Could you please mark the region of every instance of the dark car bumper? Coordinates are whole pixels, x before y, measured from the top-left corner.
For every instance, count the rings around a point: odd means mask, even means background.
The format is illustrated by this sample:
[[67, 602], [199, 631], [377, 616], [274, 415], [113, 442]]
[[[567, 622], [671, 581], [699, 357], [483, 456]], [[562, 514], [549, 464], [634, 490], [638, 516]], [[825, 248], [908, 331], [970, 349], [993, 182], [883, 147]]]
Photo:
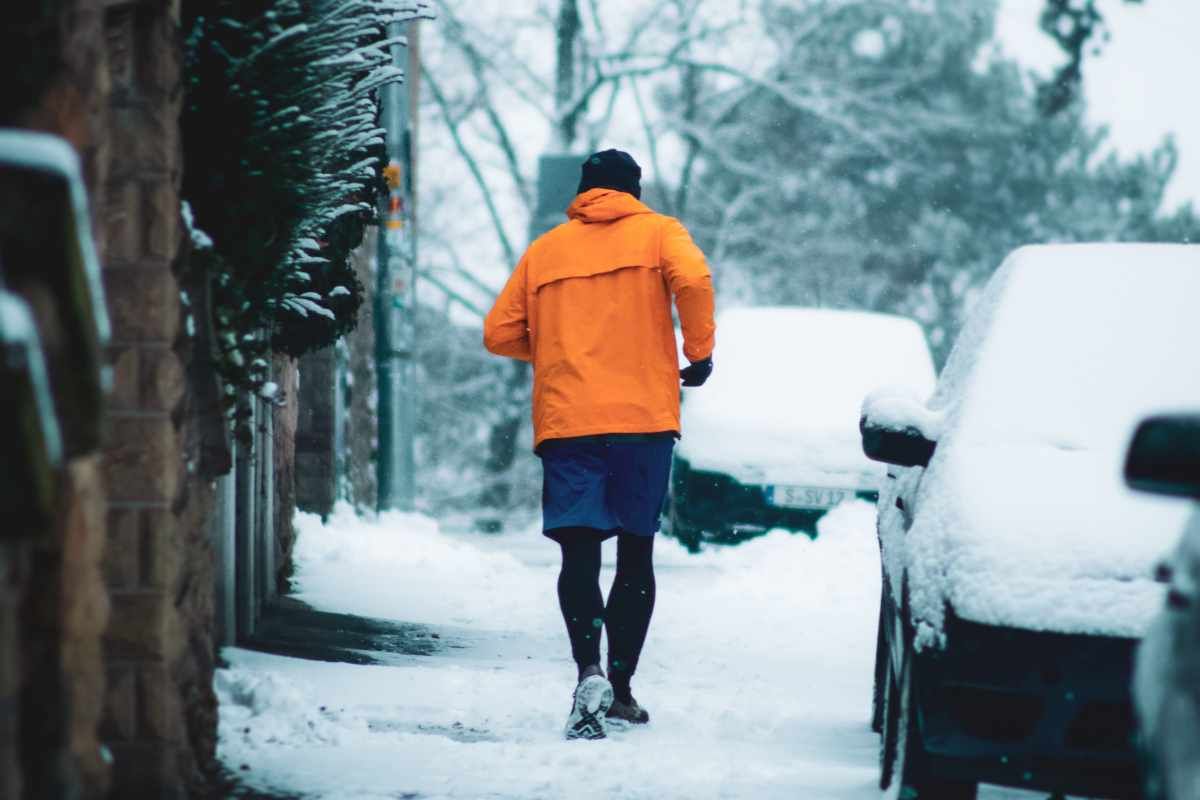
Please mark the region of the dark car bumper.
[[1130, 797], [1139, 795], [1139, 778], [1133, 738], [1135, 729], [1129, 688], [1136, 640], [1107, 637], [1057, 634], [982, 625], [952, 618], [947, 626], [947, 649], [918, 659], [918, 703], [922, 736], [932, 769], [940, 776], [1096, 797]]
[[[673, 462], [670, 493], [672, 518], [702, 541], [729, 542], [740, 541], [776, 528], [804, 532], [814, 536], [816, 522], [826, 510], [785, 508], [771, 504], [768, 499], [768, 486], [742, 483], [726, 473], [694, 470], [685, 459], [676, 457]], [[879, 494], [874, 491], [859, 491], [857, 497], [874, 502]]]

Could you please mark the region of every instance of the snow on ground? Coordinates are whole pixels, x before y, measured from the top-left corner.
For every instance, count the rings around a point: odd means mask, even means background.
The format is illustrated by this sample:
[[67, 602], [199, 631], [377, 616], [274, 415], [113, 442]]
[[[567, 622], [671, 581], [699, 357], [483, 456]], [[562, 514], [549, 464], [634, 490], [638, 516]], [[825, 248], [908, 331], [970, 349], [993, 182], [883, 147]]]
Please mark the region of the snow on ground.
[[[496, 537], [447, 533], [425, 518], [393, 514], [363, 521], [342, 507], [324, 527], [315, 517], [300, 514], [297, 556], [299, 597], [321, 609], [434, 624], [479, 635], [475, 650], [404, 659], [398, 666], [361, 666], [307, 661], [230, 648], [216, 682], [221, 705], [219, 757], [252, 787], [314, 798], [805, 798], [809, 800], [875, 799], [877, 738], [867, 727], [880, 575], [872, 506], [856, 503], [839, 507], [822, 521], [817, 541], [777, 531], [743, 545], [690, 555], [670, 539], [660, 537], [657, 546], [658, 605], [634, 691], [654, 716], [650, 726], [615, 733], [605, 742], [565, 742], [561, 735], [575, 676], [555, 599], [556, 548], [534, 529]], [[614, 545], [609, 543], [603, 580], [610, 580]]]

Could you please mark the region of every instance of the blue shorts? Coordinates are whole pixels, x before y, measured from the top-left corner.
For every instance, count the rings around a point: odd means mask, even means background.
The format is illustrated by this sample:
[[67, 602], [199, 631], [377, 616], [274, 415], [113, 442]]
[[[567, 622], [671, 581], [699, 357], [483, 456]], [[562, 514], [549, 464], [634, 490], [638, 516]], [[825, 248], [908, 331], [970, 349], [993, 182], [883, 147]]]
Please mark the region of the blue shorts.
[[544, 441], [538, 449], [543, 465], [543, 531], [548, 534], [557, 528], [582, 527], [597, 529], [611, 536], [621, 532], [652, 537], [658, 531], [668, 484], [675, 438], [673, 434], [626, 435], [614, 434]]

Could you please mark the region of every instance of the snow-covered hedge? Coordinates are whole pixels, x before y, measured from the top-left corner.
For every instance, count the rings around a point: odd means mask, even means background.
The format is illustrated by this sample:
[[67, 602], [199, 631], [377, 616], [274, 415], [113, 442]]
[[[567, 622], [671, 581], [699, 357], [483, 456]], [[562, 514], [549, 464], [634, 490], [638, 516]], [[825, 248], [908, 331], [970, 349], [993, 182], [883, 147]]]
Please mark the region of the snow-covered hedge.
[[404, 76], [391, 57], [391, 47], [404, 41], [389, 35], [389, 25], [426, 15], [426, 3], [409, 0], [270, 0], [248, 3], [237, 0], [201, 0], [188, 4], [184, 130], [185, 167], [184, 194], [193, 211], [193, 266], [213, 274], [214, 321], [222, 351], [221, 368], [228, 383], [258, 392], [267, 377], [262, 358], [269, 350], [297, 355], [329, 345], [354, 327], [364, 293], [348, 260], [375, 216], [376, 199], [385, 189], [380, 177], [386, 135], [379, 124], [379, 88]]

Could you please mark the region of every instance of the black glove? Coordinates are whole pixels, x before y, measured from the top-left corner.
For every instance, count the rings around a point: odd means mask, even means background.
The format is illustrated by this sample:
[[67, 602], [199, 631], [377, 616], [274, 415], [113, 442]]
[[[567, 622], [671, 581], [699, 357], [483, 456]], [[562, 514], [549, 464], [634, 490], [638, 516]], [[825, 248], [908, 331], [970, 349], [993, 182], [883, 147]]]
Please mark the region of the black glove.
[[711, 374], [713, 369], [713, 362], [711, 356], [699, 361], [691, 362], [690, 366], [680, 370], [680, 376], [682, 380], [682, 385], [688, 387], [697, 387], [703, 385], [707, 380]]

